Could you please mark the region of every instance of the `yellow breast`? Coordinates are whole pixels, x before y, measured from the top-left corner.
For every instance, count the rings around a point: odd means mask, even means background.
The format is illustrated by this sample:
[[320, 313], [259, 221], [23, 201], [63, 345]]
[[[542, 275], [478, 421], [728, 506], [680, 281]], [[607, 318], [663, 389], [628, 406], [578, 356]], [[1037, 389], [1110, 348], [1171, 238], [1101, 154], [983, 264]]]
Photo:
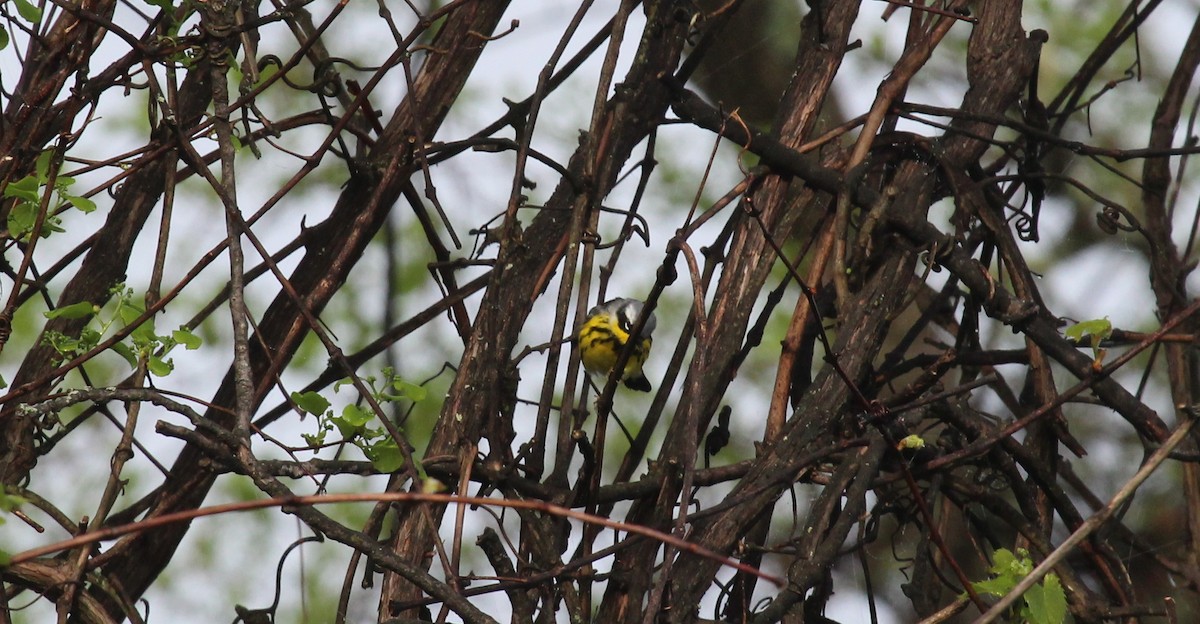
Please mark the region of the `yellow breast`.
[[[621, 350], [629, 338], [629, 334], [620, 328], [612, 314], [598, 313], [587, 318], [580, 329], [578, 336], [582, 361], [585, 369], [594, 374], [608, 374], [615, 366]], [[652, 338], [643, 338], [635, 347], [623, 370], [622, 379], [626, 379], [639, 373], [647, 357], [652, 344]]]

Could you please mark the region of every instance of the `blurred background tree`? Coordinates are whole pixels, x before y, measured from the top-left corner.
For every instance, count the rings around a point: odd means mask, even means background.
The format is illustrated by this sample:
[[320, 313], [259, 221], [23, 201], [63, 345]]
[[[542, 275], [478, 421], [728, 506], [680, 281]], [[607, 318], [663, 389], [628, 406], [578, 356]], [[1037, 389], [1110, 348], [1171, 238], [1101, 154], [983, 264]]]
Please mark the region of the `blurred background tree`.
[[[1200, 451], [1190, 433], [1197, 397], [1194, 249], [1200, 195], [1187, 172], [1194, 151], [1200, 23], [1190, 2], [744, 1], [370, 3], [15, 0], [0, 6], [0, 192], [4, 250], [0, 294], [0, 503], [4, 621], [413, 621], [975, 621], [1189, 621], [1200, 608]], [[658, 317], [646, 396], [581, 370], [574, 332], [592, 306], [616, 296], [643, 299]]]

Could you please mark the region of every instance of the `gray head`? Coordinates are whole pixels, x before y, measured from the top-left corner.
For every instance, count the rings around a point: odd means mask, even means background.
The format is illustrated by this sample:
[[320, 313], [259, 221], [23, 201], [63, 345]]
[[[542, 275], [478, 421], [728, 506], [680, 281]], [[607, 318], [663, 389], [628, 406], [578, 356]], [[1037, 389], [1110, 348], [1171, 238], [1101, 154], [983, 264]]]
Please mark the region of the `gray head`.
[[[619, 327], [626, 332], [630, 332], [644, 308], [643, 301], [627, 298], [616, 298], [604, 303], [601, 307], [615, 316]], [[646, 320], [641, 336], [649, 337], [656, 327], [656, 317], [652, 312]]]

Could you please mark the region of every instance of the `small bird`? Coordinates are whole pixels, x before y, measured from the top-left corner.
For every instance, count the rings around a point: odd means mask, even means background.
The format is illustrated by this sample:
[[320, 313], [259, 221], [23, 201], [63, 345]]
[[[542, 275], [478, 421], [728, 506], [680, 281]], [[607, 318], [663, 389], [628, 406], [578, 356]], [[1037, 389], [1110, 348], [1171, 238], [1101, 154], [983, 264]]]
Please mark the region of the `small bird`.
[[[615, 366], [622, 350], [630, 338], [630, 333], [644, 307], [643, 301], [626, 298], [617, 298], [593, 307], [578, 331], [578, 340], [583, 364], [586, 370], [592, 374], [608, 376]], [[642, 369], [651, 349], [652, 343], [651, 335], [656, 326], [656, 317], [651, 313], [647, 318], [622, 372], [621, 377], [627, 387], [648, 393], [652, 388]]]

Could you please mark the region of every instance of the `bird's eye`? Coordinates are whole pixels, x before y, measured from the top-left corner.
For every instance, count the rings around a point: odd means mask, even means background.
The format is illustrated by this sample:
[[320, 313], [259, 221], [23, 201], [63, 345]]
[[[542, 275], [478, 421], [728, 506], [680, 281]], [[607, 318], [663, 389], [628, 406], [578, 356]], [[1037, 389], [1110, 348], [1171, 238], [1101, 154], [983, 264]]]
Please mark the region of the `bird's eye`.
[[621, 329], [627, 333], [630, 331], [632, 323], [632, 319], [630, 318], [626, 309], [623, 308], [618, 311], [618, 324]]

